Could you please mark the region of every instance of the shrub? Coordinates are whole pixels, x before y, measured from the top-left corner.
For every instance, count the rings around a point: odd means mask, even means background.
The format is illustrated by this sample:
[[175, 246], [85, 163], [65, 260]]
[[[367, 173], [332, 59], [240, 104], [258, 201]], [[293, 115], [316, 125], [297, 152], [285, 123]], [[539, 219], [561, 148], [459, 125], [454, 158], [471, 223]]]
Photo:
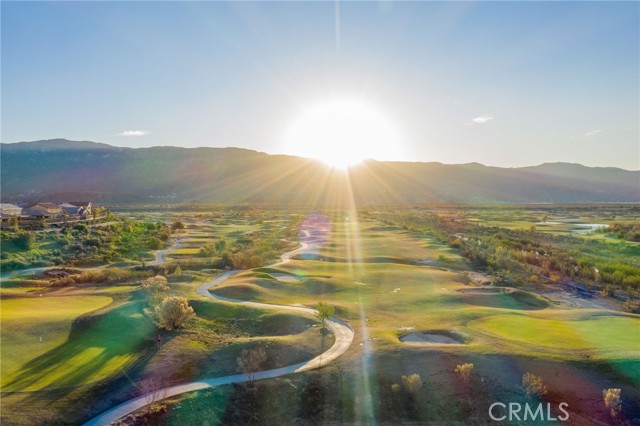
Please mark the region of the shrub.
[[617, 417], [620, 413], [622, 408], [621, 393], [621, 389], [611, 388], [603, 390], [603, 397], [605, 405], [610, 411], [611, 417]]
[[456, 366], [455, 371], [461, 378], [464, 382], [469, 382], [470, 379], [473, 372], [474, 366], [474, 364], [470, 363], [464, 363], [466, 364], [461, 364]]
[[14, 238], [14, 242], [16, 246], [24, 250], [31, 250], [35, 245], [36, 238], [33, 232], [26, 231], [18, 232], [18, 235]]
[[193, 308], [189, 306], [187, 299], [182, 297], [172, 296], [164, 299], [159, 306], [156, 307], [155, 311], [158, 321], [159, 327], [168, 330], [172, 330], [181, 328], [196, 315]]
[[180, 230], [185, 228], [185, 224], [182, 222], [178, 221], [174, 221], [171, 226], [171, 229], [175, 231], [176, 230]]
[[423, 384], [422, 380], [419, 374], [415, 373], [408, 376], [404, 375], [402, 377], [402, 381], [404, 389], [410, 394], [414, 394], [418, 392], [422, 388]]
[[548, 393], [546, 386], [543, 381], [541, 377], [535, 375], [532, 373], [528, 372], [523, 375], [522, 380], [522, 385], [528, 397], [529, 396], [535, 396], [539, 397], [544, 395]]
[[154, 250], [158, 250], [162, 248], [163, 247], [163, 243], [159, 238], [155, 237], [154, 237], [150, 239], [148, 244], [148, 248]]
[[158, 275], [153, 277], [148, 278], [143, 281], [140, 286], [141, 289], [149, 299], [150, 304], [153, 305], [157, 304], [163, 297], [169, 289], [166, 278], [162, 276]]
[[395, 383], [391, 385], [391, 391], [394, 393], [398, 393], [400, 390], [400, 385], [396, 383]]
[[246, 375], [250, 383], [253, 383], [255, 377], [255, 373], [260, 370], [261, 366], [267, 359], [267, 354], [264, 347], [260, 346], [249, 350], [246, 349], [241, 352], [237, 359], [238, 370]]

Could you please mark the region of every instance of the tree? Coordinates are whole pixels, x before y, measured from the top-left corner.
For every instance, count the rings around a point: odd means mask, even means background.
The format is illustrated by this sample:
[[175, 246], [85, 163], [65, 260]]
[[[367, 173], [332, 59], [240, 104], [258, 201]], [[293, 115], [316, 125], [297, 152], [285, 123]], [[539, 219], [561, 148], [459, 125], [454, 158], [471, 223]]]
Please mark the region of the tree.
[[546, 386], [543, 381], [541, 377], [535, 375], [532, 373], [528, 372], [523, 375], [522, 380], [522, 385], [528, 397], [529, 396], [535, 396], [540, 397], [548, 393]]
[[155, 402], [159, 401], [165, 398], [167, 393], [167, 381], [163, 374], [156, 374], [146, 378], [137, 385], [139, 393], [144, 397], [147, 407], [147, 415], [151, 412], [152, 406]]
[[152, 237], [149, 241], [148, 243], [148, 247], [153, 250], [158, 250], [162, 248], [163, 247], [163, 243], [160, 239], [156, 237]]
[[172, 231], [181, 230], [185, 228], [185, 224], [182, 222], [178, 221], [174, 221], [171, 226]]
[[265, 348], [260, 346], [249, 350], [245, 349], [241, 352], [237, 359], [238, 370], [247, 376], [249, 383], [253, 384], [256, 372], [260, 370], [261, 366], [267, 359], [267, 354]]
[[169, 289], [166, 278], [162, 276], [158, 275], [153, 277], [148, 278], [143, 281], [140, 286], [142, 290], [147, 296], [151, 305], [155, 305], [159, 303], [163, 298]]
[[35, 245], [36, 238], [34, 233], [29, 231], [20, 231], [14, 239], [14, 242], [16, 246], [24, 250], [31, 250]]
[[456, 366], [455, 371], [466, 384], [468, 384], [470, 380], [474, 368], [474, 364], [470, 363], [464, 363], [466, 364], [461, 364]]
[[610, 411], [611, 417], [617, 417], [621, 412], [622, 408], [621, 393], [621, 389], [611, 388], [603, 390], [603, 397], [605, 405]]
[[182, 273], [182, 269], [181, 268], [178, 264], [174, 270], [173, 274], [177, 277], [181, 277]]
[[332, 317], [335, 313], [335, 308], [332, 306], [324, 302], [319, 302], [316, 308], [316, 316], [322, 323], [323, 327], [327, 326], [326, 325], [326, 320]]
[[186, 298], [174, 296], [164, 298], [160, 305], [155, 308], [157, 318], [159, 327], [163, 328], [167, 330], [172, 330], [181, 328], [190, 320], [195, 317], [195, 313], [192, 307], [190, 307]]
[[415, 373], [408, 376], [404, 375], [402, 377], [402, 383], [405, 390], [411, 395], [413, 395], [419, 391], [423, 387], [423, 382], [420, 375]]

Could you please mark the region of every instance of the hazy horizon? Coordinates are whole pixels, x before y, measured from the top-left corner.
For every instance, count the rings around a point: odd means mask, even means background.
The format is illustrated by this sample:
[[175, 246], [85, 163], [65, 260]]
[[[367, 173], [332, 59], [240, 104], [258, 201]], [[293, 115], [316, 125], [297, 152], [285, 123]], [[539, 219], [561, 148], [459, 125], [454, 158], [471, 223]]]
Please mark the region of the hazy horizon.
[[271, 153], [312, 157], [331, 162], [344, 155], [344, 166], [368, 156], [383, 161], [411, 161], [462, 164], [472, 162], [501, 167], [518, 167], [557, 162], [640, 170], [640, 103], [639, 4], [635, 2], [484, 3], [450, 2], [403, 3], [191, 2], [134, 3], [2, 2], [2, 141], [42, 140], [61, 135], [68, 139], [97, 141], [116, 146], [238, 147]]
[[[117, 148], [141, 149], [162, 148], [175, 148], [192, 149], [205, 148], [228, 149], [244, 149], [269, 155], [283, 155], [302, 158], [320, 162], [323, 161], [316, 159], [299, 155], [292, 154], [274, 153], [245, 147], [227, 146], [208, 146], [204, 145], [188, 146], [173, 145], [171, 144], [164, 145], [134, 146], [118, 145], [99, 141], [81, 140], [72, 140], [65, 138], [52, 138], [50, 139], [28, 141], [0, 142], [3, 144], [9, 144], [28, 143], [48, 141], [65, 140], [71, 142], [92, 143], [108, 145]], [[439, 161], [401, 160], [384, 160], [366, 159], [364, 161], [402, 162], [411, 163], [434, 163], [453, 166], [460, 165], [479, 164], [486, 167], [496, 167], [509, 169], [513, 169], [531, 167], [535, 167], [547, 164], [572, 164], [596, 168], [614, 168], [627, 171], [638, 172], [640, 169], [630, 169], [614, 166], [591, 166], [576, 162], [562, 161], [548, 161], [540, 163], [521, 165], [523, 166], [497, 166], [481, 163], [477, 161], [472, 161], [461, 163], [450, 163]], [[349, 167], [358, 166], [356, 164]]]

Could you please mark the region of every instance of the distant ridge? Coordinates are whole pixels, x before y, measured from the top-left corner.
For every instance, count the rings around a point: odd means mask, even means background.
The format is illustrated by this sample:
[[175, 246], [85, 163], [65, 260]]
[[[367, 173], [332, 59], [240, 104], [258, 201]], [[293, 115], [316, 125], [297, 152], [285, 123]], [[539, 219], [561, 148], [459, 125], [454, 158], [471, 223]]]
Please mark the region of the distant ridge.
[[332, 170], [318, 162], [298, 157], [275, 155], [239, 148], [183, 148], [179, 147], [125, 148], [87, 141], [70, 141], [63, 138], [40, 141], [0, 144], [2, 201], [63, 200], [81, 197], [90, 198], [98, 202], [139, 203], [171, 203], [197, 200], [202, 202], [225, 203], [248, 202], [274, 204], [330, 205], [354, 201], [359, 205], [446, 203], [591, 203], [640, 202], [640, 171], [631, 171], [610, 167], [591, 167], [570, 163], [546, 163], [536, 166], [513, 168], [490, 167], [477, 163], [457, 164], [368, 161], [351, 169], [348, 176], [344, 172]]

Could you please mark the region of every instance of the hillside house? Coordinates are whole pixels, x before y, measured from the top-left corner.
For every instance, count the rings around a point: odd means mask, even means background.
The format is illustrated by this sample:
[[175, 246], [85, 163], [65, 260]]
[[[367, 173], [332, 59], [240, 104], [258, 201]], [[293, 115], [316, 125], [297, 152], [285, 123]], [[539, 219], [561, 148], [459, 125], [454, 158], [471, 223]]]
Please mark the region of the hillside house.
[[73, 215], [87, 216], [92, 214], [92, 203], [85, 201], [73, 201], [69, 202], [65, 202], [59, 206], [64, 212], [68, 214]]
[[62, 214], [62, 210], [57, 204], [49, 202], [39, 202], [34, 204], [27, 206], [25, 210], [32, 211], [38, 211], [46, 214], [50, 216], [54, 216], [57, 215]]
[[1, 203], [0, 206], [0, 212], [4, 217], [4, 215], [13, 216], [17, 216], [22, 214], [22, 208], [14, 204], [5, 203]]

